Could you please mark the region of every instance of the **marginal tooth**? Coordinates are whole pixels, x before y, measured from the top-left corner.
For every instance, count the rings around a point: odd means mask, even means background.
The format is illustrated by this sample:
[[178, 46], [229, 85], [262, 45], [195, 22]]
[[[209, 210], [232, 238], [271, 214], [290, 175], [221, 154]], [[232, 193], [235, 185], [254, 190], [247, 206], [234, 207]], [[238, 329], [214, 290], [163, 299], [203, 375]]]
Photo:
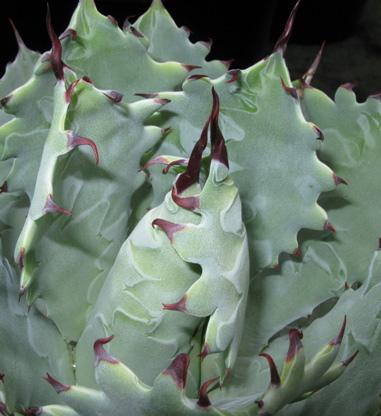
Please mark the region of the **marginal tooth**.
[[163, 306], [164, 310], [168, 310], [177, 311], [185, 313], [189, 313], [188, 312], [185, 305], [186, 303], [187, 295], [185, 294], [178, 302], [171, 304], [164, 304], [163, 302]]
[[68, 88], [65, 93], [65, 102], [69, 104], [71, 100], [72, 94], [76, 85], [78, 84], [79, 80], [79, 79], [73, 82], [72, 82]]
[[231, 60], [220, 60], [221, 63], [226, 66], [227, 69], [229, 69], [231, 65], [234, 61], [234, 59], [229, 59]]
[[67, 150], [71, 150], [78, 146], [83, 145], [90, 145], [94, 153], [96, 160], [95, 166], [97, 166], [99, 162], [99, 156], [96, 144], [91, 140], [91, 139], [79, 136], [75, 133], [73, 131], [69, 131], [67, 134], [68, 139]]
[[237, 80], [241, 72], [241, 70], [237, 69], [232, 69], [225, 74], [228, 75], [232, 77], [229, 81], [225, 81], [225, 83], [231, 83]]
[[279, 387], [281, 383], [279, 374], [275, 364], [272, 358], [269, 354], [263, 353], [262, 353], [258, 355], [264, 357], [267, 359], [270, 369], [271, 380], [270, 382], [271, 386], [275, 388]]
[[71, 387], [60, 383], [52, 377], [51, 377], [49, 373], [47, 373], [47, 377], [43, 377], [44, 379], [50, 383], [57, 393], [59, 393], [70, 390]]
[[334, 179], [336, 186], [337, 186], [341, 184], [343, 184], [347, 185], [347, 182], [341, 178], [339, 177], [334, 173], [333, 174]]
[[208, 77], [207, 75], [199, 74], [194, 74], [187, 78], [187, 81], [193, 81]]
[[136, 37], [140, 38], [144, 38], [144, 35], [132, 26], [130, 26], [129, 32], [135, 36]]
[[316, 126], [313, 126], [313, 129], [318, 136], [317, 139], [318, 140], [324, 141], [324, 135], [322, 131]]
[[10, 22], [14, 32], [19, 48], [19, 49], [23, 48], [27, 48], [26, 47], [19, 33], [12, 20], [10, 18], [9, 20]]
[[199, 43], [206, 47], [210, 52], [213, 42], [213, 41], [210, 37], [209, 39], [206, 43], [206, 41], [201, 41], [197, 43]]
[[186, 384], [187, 372], [190, 361], [189, 355], [182, 353], [175, 357], [175, 358], [167, 369], [162, 372], [163, 375], [167, 374], [172, 376], [177, 385], [181, 389], [185, 389]]
[[208, 396], [207, 389], [209, 386], [210, 385], [219, 379], [219, 377], [214, 378], [206, 382], [202, 385], [200, 389], [199, 398], [197, 402], [197, 405], [203, 408], [205, 408], [211, 406], [211, 403]]
[[118, 22], [117, 22], [116, 18], [111, 15], [108, 15], [107, 18], [111, 21], [113, 25], [118, 26]]
[[294, 255], [301, 256], [301, 252], [300, 252], [299, 248], [296, 248], [293, 253]]
[[203, 67], [195, 65], [181, 64], [188, 72], [192, 71], [194, 69], [198, 69]]
[[210, 354], [210, 349], [208, 343], [205, 343], [203, 351], [199, 354], [198, 353], [197, 357], [201, 357], [201, 362], [203, 362], [203, 360], [204, 360], [206, 356]]
[[292, 87], [287, 87], [284, 82], [282, 77], [280, 77], [283, 89], [288, 93], [295, 99], [298, 100], [298, 96], [296, 88]]
[[6, 192], [8, 191], [7, 182], [5, 181], [1, 187], [0, 185], [0, 193]]
[[200, 201], [199, 197], [196, 196], [186, 197], [183, 198], [178, 196], [175, 191], [175, 187], [173, 187], [172, 192], [172, 198], [175, 203], [179, 206], [183, 208], [188, 209], [194, 212], [199, 212], [200, 208]]
[[24, 265], [23, 263], [23, 259], [25, 254], [25, 247], [23, 247], [20, 251], [16, 259], [16, 263], [19, 265], [20, 269], [23, 269]]
[[329, 220], [326, 220], [324, 226], [324, 230], [329, 230], [333, 232], [337, 232], [336, 231], [332, 225], [327, 221]]
[[5, 107], [12, 97], [13, 95], [11, 94], [5, 97], [0, 100], [0, 105], [1, 103], [2, 107]]
[[167, 174], [169, 170], [172, 166], [187, 166], [189, 160], [187, 159], [180, 159], [175, 161], [174, 161], [168, 164], [163, 170], [163, 174]]
[[63, 213], [66, 214], [71, 215], [72, 213], [71, 211], [64, 209], [55, 204], [52, 198], [52, 194], [49, 194], [47, 198], [47, 201], [42, 213], [44, 215], [49, 212]]
[[100, 361], [106, 361], [113, 364], [119, 364], [119, 361], [110, 355], [103, 347], [103, 345], [109, 343], [114, 337], [114, 335], [109, 336], [111, 337], [97, 339], [94, 343], [95, 365], [96, 368], [99, 365]]
[[124, 95], [124, 93], [118, 91], [112, 90], [108, 90], [107, 93], [105, 91], [103, 94], [112, 101], [116, 103], [119, 103], [122, 99]]
[[137, 93], [133, 95], [138, 96], [140, 96], [147, 99], [151, 99], [157, 97], [158, 95], [158, 93], [147, 94], [143, 93]]
[[187, 226], [184, 224], [177, 224], [161, 219], [157, 218], [159, 219], [155, 219], [152, 223], [152, 227], [155, 228], [155, 226], [159, 226], [166, 234], [171, 243], [172, 245], [173, 243], [173, 234], [176, 232], [181, 230], [185, 228]]
[[70, 28], [66, 30], [60, 35], [59, 39], [62, 40], [66, 38], [71, 36], [73, 41], [76, 38], [77, 32], [73, 29]]
[[343, 88], [347, 90], [348, 91], [353, 93], [353, 89], [356, 85], [356, 83], [345, 83], [341, 85], [340, 88]]

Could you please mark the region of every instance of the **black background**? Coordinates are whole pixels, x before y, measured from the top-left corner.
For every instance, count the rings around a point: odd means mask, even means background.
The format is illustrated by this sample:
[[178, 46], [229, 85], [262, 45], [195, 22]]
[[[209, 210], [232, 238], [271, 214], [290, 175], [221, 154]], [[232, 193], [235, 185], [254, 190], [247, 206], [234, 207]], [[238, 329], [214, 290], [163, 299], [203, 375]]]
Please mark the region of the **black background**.
[[[295, 0], [248, 0], [233, 0], [226, 2], [215, 0], [162, 0], [165, 6], [178, 26], [186, 25], [192, 32], [190, 39], [194, 42], [201, 40], [207, 41], [210, 37], [213, 41], [212, 51], [208, 59], [234, 60], [231, 68], [246, 68], [270, 53], [277, 39], [282, 32], [290, 12], [295, 4]], [[354, 6], [343, 0], [302, 0], [297, 15], [290, 44], [299, 44], [310, 45], [314, 55], [324, 40], [326, 45], [344, 40], [356, 33], [357, 25], [366, 1], [357, 0]], [[25, 44], [31, 49], [43, 52], [51, 48], [50, 41], [45, 27], [46, 0], [21, 1], [17, 0], [12, 2], [2, 2], [0, 20], [0, 36], [1, 52], [0, 73], [3, 74], [7, 63], [13, 60], [17, 52], [17, 44], [8, 18], [12, 18]], [[137, 17], [146, 11], [152, 0], [96, 0], [97, 9], [103, 14], [115, 17], [121, 27], [126, 17], [135, 15]], [[59, 35], [67, 28], [70, 18], [78, 3], [77, 0], [51, 1], [50, 6], [53, 26]], [[378, 88], [381, 89], [381, 75]], [[343, 84], [352, 80], [342, 80]], [[302, 74], [290, 74], [296, 76]]]

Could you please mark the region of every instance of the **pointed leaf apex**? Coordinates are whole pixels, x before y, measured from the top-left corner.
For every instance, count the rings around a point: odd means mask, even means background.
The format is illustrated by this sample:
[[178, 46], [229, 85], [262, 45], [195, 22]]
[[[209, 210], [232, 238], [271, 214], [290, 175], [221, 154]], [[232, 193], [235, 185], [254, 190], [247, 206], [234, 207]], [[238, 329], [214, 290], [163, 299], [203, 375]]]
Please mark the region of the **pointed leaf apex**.
[[163, 306], [164, 310], [169, 310], [182, 312], [187, 314], [188, 312], [186, 308], [186, 303], [187, 295], [185, 294], [178, 302], [171, 304], [164, 304], [163, 302]]
[[234, 61], [236, 59], [231, 59], [229, 60], [220, 60], [221, 63], [226, 66], [227, 69], [229, 69], [231, 65]]
[[55, 204], [52, 198], [52, 194], [49, 194], [47, 198], [47, 201], [42, 213], [44, 215], [49, 212], [61, 213], [71, 215], [72, 213], [71, 211], [64, 209]]
[[71, 387], [60, 383], [52, 377], [51, 377], [49, 373], [47, 373], [47, 377], [43, 377], [44, 379], [50, 383], [57, 393], [59, 393], [70, 390]]
[[282, 34], [276, 43], [273, 53], [281, 52], [282, 53], [282, 57], [284, 57], [286, 50], [288, 41], [289, 41], [291, 35], [292, 29], [296, 14], [298, 8], [300, 3], [300, 0], [298, 0], [298, 1], [295, 5], [289, 17], [284, 30]]
[[316, 126], [313, 126], [313, 129], [318, 136], [317, 139], [318, 140], [324, 141], [324, 135], [322, 131]]
[[210, 354], [210, 349], [208, 343], [205, 343], [203, 351], [199, 354], [198, 353], [197, 357], [201, 357], [201, 362], [203, 362], [203, 360], [204, 360], [206, 356]]
[[352, 356], [347, 359], [341, 362], [345, 366], [347, 366], [352, 362], [359, 352], [359, 350], [357, 350]]
[[300, 331], [296, 329], [290, 329], [289, 333], [289, 337], [290, 343], [288, 352], [285, 360], [286, 362], [290, 361], [294, 359], [298, 352], [303, 346], [300, 340], [303, 338], [303, 333]]
[[345, 315], [344, 320], [341, 329], [339, 333], [329, 344], [332, 346], [336, 345], [341, 343], [345, 330], [346, 324], [346, 317]]
[[319, 51], [312, 64], [305, 74], [304, 74], [302, 78], [306, 85], [309, 86], [315, 74], [320, 62], [323, 50], [325, 45], [325, 41], [324, 41]]
[[197, 401], [197, 405], [204, 408], [207, 407], [211, 406], [211, 403], [208, 396], [207, 389], [209, 386], [210, 385], [219, 379], [219, 377], [217, 377], [207, 381], [201, 386], [199, 396], [199, 400]]
[[19, 50], [26, 47], [16, 27], [11, 19], [9, 19], [10, 22], [14, 32], [16, 39], [17, 43], [18, 43]]
[[119, 361], [110, 355], [109, 354], [103, 347], [103, 345], [109, 343], [114, 337], [114, 335], [109, 336], [111, 337], [97, 339], [94, 343], [94, 351], [96, 359], [95, 360], [95, 367], [97, 367], [101, 361], [106, 361], [113, 364], [119, 364]]
[[182, 353], [175, 357], [171, 364], [167, 369], [162, 372], [162, 374], [167, 374], [171, 375], [180, 389], [185, 389], [186, 383], [187, 372], [190, 361], [189, 355]]
[[353, 89], [356, 85], [356, 83], [345, 83], [341, 85], [340, 88], [343, 88], [350, 92], [354, 93], [353, 90]]
[[50, 39], [52, 43], [52, 51], [50, 55], [51, 65], [54, 73], [58, 81], [63, 81], [64, 79], [63, 64], [61, 60], [62, 51], [62, 47], [61, 43], [54, 30], [51, 24], [51, 20], [49, 4], [47, 4], [47, 10], [46, 23]]
[[108, 91], [103, 93], [105, 96], [115, 103], [117, 103], [121, 102], [124, 95], [124, 93], [118, 91], [112, 90], [108, 90]]
[[5, 107], [7, 104], [11, 99], [13, 95], [11, 94], [5, 97], [0, 100], [0, 103], [2, 107]]
[[275, 364], [272, 358], [269, 354], [263, 353], [259, 354], [259, 356], [265, 357], [267, 360], [270, 368], [271, 380], [271, 386], [276, 388], [280, 386], [281, 382], [279, 374]]

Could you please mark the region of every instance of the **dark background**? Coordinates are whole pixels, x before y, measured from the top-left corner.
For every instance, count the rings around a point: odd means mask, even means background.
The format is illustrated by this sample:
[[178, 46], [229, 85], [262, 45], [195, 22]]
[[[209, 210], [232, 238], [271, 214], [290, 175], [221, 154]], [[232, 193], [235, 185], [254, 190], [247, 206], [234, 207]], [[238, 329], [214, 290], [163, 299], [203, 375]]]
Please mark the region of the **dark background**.
[[[363, 100], [368, 95], [381, 89], [381, 0], [358, 0], [350, 5], [347, 0], [301, 0], [286, 58], [293, 79], [302, 75], [310, 65], [322, 42], [327, 41], [321, 64], [313, 84], [333, 96], [336, 87], [347, 82], [357, 82], [356, 92], [359, 100]], [[165, 6], [178, 26], [186, 25], [192, 32], [190, 39], [194, 42], [211, 38], [214, 42], [208, 59], [234, 60], [231, 68], [246, 68], [270, 53], [277, 39], [282, 32], [290, 12], [295, 4], [295, 0], [231, 0], [225, 3], [220, 0], [162, 0]], [[31, 49], [43, 52], [51, 47], [45, 24], [46, 8], [46, 0], [15, 0], [11, 2], [2, 2], [0, 20], [1, 57], [0, 73], [4, 74], [6, 63], [13, 60], [17, 52], [17, 44], [8, 18], [12, 19], [26, 45]], [[115, 16], [121, 27], [126, 17], [135, 15], [137, 17], [146, 11], [152, 0], [96, 0], [97, 9], [103, 14]], [[72, 14], [77, 5], [77, 0], [67, 0], [63, 1], [51, 0], [50, 5], [53, 25], [58, 35], [66, 29]]]

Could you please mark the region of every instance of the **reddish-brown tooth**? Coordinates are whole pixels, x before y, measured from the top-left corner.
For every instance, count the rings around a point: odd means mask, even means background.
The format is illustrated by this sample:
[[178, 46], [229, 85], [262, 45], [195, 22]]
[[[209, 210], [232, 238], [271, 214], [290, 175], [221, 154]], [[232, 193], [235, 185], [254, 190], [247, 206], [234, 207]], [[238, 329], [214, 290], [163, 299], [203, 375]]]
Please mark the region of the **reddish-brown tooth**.
[[261, 409], [264, 407], [264, 401], [262, 400], [256, 400], [255, 402], [260, 410]]
[[31, 305], [29, 305], [28, 304], [27, 309], [28, 315], [30, 313]]
[[137, 93], [133, 95], [138, 96], [140, 96], [147, 99], [151, 99], [157, 97], [158, 95], [158, 93], [149, 94], [141, 93]]
[[109, 90], [107, 94], [105, 92], [104, 95], [112, 101], [116, 103], [119, 103], [122, 99], [124, 95], [125, 94], [118, 91], [113, 90]]
[[126, 18], [125, 19], [123, 23], [122, 30], [124, 31], [129, 27], [130, 27], [132, 23], [130, 22], [130, 18], [131, 19], [135, 18], [135, 15], [131, 15], [133, 16], [129, 16]]
[[226, 377], [227, 382], [229, 379], [230, 373], [231, 375], [231, 368], [229, 367], [227, 368]]
[[322, 131], [316, 126], [313, 126], [313, 129], [318, 136], [317, 139], [318, 140], [324, 141], [324, 135]]
[[170, 101], [171, 103], [171, 100], [163, 98], [157, 98], [159, 99], [154, 99], [154, 102], [159, 103], [157, 104], [165, 105], [169, 103]]
[[192, 81], [197, 80], [204, 78], [208, 77], [206, 76], [208, 75], [198, 74], [194, 74], [187, 78], [188, 81]]
[[288, 93], [295, 99], [298, 100], [298, 95], [296, 89], [293, 87], [287, 87], [284, 82], [282, 77], [280, 77], [283, 89]]
[[356, 83], [345, 83], [340, 86], [340, 87], [345, 89], [348, 90], [348, 91], [353, 93], [353, 89], [356, 85]]
[[211, 116], [211, 137], [212, 155], [212, 159], [217, 161], [226, 166], [227, 169], [229, 169], [228, 158], [227, 151], [224, 138], [218, 124], [219, 108], [219, 98], [213, 86], [212, 90], [213, 98], [213, 106]]
[[159, 156], [146, 163], [138, 172], [140, 172], [144, 170], [150, 166], [154, 165], [155, 164], [166, 164], [166, 166], [169, 162], [168, 159], [162, 158], [164, 157]]
[[177, 160], [170, 163], [163, 169], [163, 174], [167, 174], [169, 170], [172, 166], [187, 166], [188, 162], [188, 159], [179, 159], [181, 160]]
[[52, 194], [49, 194], [47, 198], [47, 201], [42, 213], [44, 215], [49, 212], [62, 213], [70, 215], [72, 214], [72, 212], [68, 210], [62, 208], [55, 204], [52, 198]]
[[343, 323], [340, 331], [338, 335], [333, 340], [329, 342], [329, 345], [333, 346], [341, 343], [345, 331], [346, 323], [346, 316], [344, 317], [344, 321]]
[[275, 264], [277, 265], [274, 265], [274, 269], [279, 270], [280, 268], [279, 264]]
[[53, 29], [51, 22], [49, 4], [47, 4], [47, 13], [46, 22], [49, 35], [52, 42], [52, 52], [50, 58], [53, 71], [58, 81], [63, 81], [64, 79], [63, 65], [61, 60], [62, 48], [60, 41]]
[[359, 352], [359, 350], [357, 350], [352, 356], [347, 359], [343, 361], [342, 362], [344, 366], [347, 366], [352, 362]]
[[74, 40], [76, 38], [77, 32], [73, 29], [70, 28], [63, 32], [59, 38], [61, 40], [66, 39], [64, 38], [72, 36], [72, 40]]
[[4, 385], [4, 380], [5, 374], [1, 373], [0, 376], [0, 380]]
[[310, 315], [312, 314], [308, 314], [307, 317], [308, 320], [310, 320], [312, 316]]
[[82, 79], [83, 81], [92, 85], [93, 85], [93, 83], [91, 79], [89, 77], [86, 76], [82, 77]]
[[96, 160], [95, 166], [97, 166], [99, 161], [99, 156], [96, 144], [91, 140], [91, 139], [79, 136], [75, 133], [71, 131], [70, 130], [67, 134], [68, 139], [67, 150], [71, 150], [78, 146], [83, 145], [90, 145], [94, 153]]
[[130, 31], [129, 29], [130, 33], [131, 33], [135, 36], [139, 38], [143, 38], [145, 36], [142, 33], [137, 30], [132, 26], [130, 26]]
[[296, 329], [290, 329], [289, 333], [289, 337], [290, 343], [288, 352], [285, 361], [287, 362], [291, 360], [296, 356], [298, 352], [303, 346], [300, 340], [303, 338], [303, 333], [300, 331]]
[[23, 295], [25, 291], [25, 290], [24, 286], [21, 286], [19, 292], [19, 296], [18, 300], [20, 303], [21, 298]]
[[65, 99], [66, 103], [70, 103], [73, 91], [76, 85], [78, 84], [79, 80], [75, 80], [77, 81], [72, 82], [68, 88], [65, 93]]
[[301, 85], [300, 84], [300, 88], [305, 89], [310, 88], [308, 89], [313, 89], [313, 87], [309, 84], [307, 84], [305, 80], [303, 78], [299, 78], [298, 81], [299, 81]]
[[347, 182], [341, 178], [339, 177], [334, 173], [333, 174], [334, 179], [336, 186], [337, 186], [341, 184], [343, 184], [347, 185]]
[[175, 188], [173, 186], [172, 191], [172, 198], [175, 203], [179, 206], [183, 208], [188, 209], [194, 212], [198, 212], [200, 208], [200, 200], [198, 196], [196, 196], [186, 197], [182, 198], [177, 195], [175, 191]]
[[22, 248], [19, 253], [17, 257], [16, 262], [19, 266], [22, 270], [24, 266], [23, 262], [23, 260], [25, 253], [25, 248]]
[[170, 126], [162, 129], [161, 130], [162, 136], [166, 134], [166, 133], [172, 129], [172, 127]]
[[93, 347], [95, 356], [96, 357], [95, 362], [95, 367], [99, 366], [100, 361], [106, 361], [113, 364], [117, 364], [120, 362], [109, 354], [103, 347], [103, 345], [109, 343], [114, 337], [114, 335], [109, 336], [111, 337], [105, 338], [101, 338], [96, 340]]
[[381, 91], [377, 91], [379, 92], [376, 92], [368, 96], [368, 98], [376, 99], [380, 101], [381, 101]]
[[349, 290], [350, 288], [347, 282], [345, 282], [345, 290]]
[[258, 355], [264, 357], [267, 359], [270, 368], [271, 380], [271, 386], [276, 388], [280, 386], [281, 383], [279, 374], [275, 364], [271, 356], [270, 355], [265, 353], [262, 353]]
[[300, 252], [299, 248], [296, 248], [293, 253], [294, 255], [301, 256], [301, 252]]
[[175, 357], [175, 358], [167, 369], [162, 372], [162, 374], [168, 374], [172, 376], [177, 385], [181, 389], [185, 389], [186, 384], [187, 372], [190, 361], [189, 355], [182, 353]]
[[192, 71], [194, 69], [198, 69], [203, 67], [195, 65], [181, 64], [188, 72]]
[[107, 18], [111, 21], [113, 25], [118, 26], [118, 23], [116, 19], [112, 15], [108, 15]]
[[324, 230], [331, 230], [332, 232], [336, 232], [336, 231], [328, 221], [329, 220], [326, 220], [324, 226]]
[[0, 412], [5, 416], [7, 415], [4, 413], [6, 409], [6, 404], [0, 401]]
[[7, 182], [5, 181], [1, 187], [0, 185], [0, 193], [6, 192], [8, 191]]
[[47, 377], [42, 377], [46, 380], [51, 384], [57, 393], [59, 393], [70, 390], [71, 387], [60, 383], [58, 381], [51, 377], [49, 373], [47, 373]]
[[305, 74], [303, 75], [302, 79], [305, 84], [309, 86], [311, 82], [313, 77], [315, 74], [320, 62], [323, 50], [325, 45], [325, 41], [324, 41], [319, 51], [312, 64]]
[[33, 414], [36, 416], [42, 415], [41, 414], [43, 410], [41, 409], [43, 408], [34, 408], [32, 409], [27, 409], [25, 412], [26, 415]]
[[187, 226], [183, 224], [177, 224], [161, 219], [157, 218], [159, 219], [155, 219], [152, 223], [152, 227], [155, 228], [155, 226], [159, 226], [166, 234], [172, 245], [173, 241], [173, 235], [174, 233], [183, 229]]
[[199, 354], [198, 353], [197, 357], [201, 357], [201, 362], [203, 362], [203, 360], [204, 360], [206, 356], [210, 354], [210, 349], [208, 343], [205, 343], [203, 351]]
[[182, 26], [179, 28], [183, 30], [189, 35], [193, 33], [187, 26], [186, 26]]
[[219, 379], [219, 377], [214, 378], [206, 382], [202, 385], [200, 389], [199, 398], [197, 402], [197, 405], [204, 408], [208, 407], [212, 404], [211, 403], [208, 396], [207, 389], [209, 386], [210, 385]]
[[8, 101], [9, 102], [13, 95], [11, 94], [7, 96], [0, 100], [0, 102], [3, 107], [7, 105]]
[[286, 24], [286, 26], [282, 34], [276, 43], [273, 53], [280, 52], [282, 53], [282, 57], [284, 57], [287, 46], [287, 44], [291, 35], [293, 23], [294, 23], [295, 16], [300, 3], [300, 0], [298, 0], [292, 11]]
[[210, 51], [213, 44], [213, 40], [209, 38], [209, 41], [208, 42], [204, 41], [200, 41], [199, 43], [206, 47], [209, 51]]
[[186, 303], [187, 295], [185, 294], [178, 302], [171, 304], [162, 304], [164, 310], [169, 310], [182, 312], [187, 314], [188, 312], [185, 305]]
[[379, 238], [379, 241], [378, 250], [381, 250], [381, 238]]
[[241, 72], [241, 70], [237, 69], [232, 69], [225, 74], [233, 77], [228, 81], [225, 81], [225, 83], [230, 83], [235, 82], [238, 78]]
[[229, 69], [231, 65], [234, 61], [234, 59], [229, 59], [231, 60], [220, 60], [221, 63], [226, 66], [227, 69]]

